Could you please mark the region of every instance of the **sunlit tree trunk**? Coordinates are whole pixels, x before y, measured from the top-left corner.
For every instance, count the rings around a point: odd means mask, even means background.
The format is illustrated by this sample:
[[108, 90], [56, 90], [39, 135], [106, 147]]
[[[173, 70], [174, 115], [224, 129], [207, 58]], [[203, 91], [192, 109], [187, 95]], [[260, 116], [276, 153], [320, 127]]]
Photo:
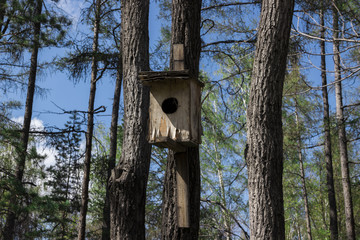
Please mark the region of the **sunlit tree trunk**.
[[[223, 169], [222, 165], [221, 156], [218, 150], [218, 147], [216, 141], [212, 144], [214, 144], [214, 150], [213, 154], [214, 158], [213, 163], [216, 167], [217, 174], [219, 186], [220, 188], [220, 202], [222, 206], [221, 208], [222, 214], [222, 222], [225, 232], [225, 234], [226, 240], [231, 240], [231, 224], [228, 212], [226, 211], [228, 208], [226, 198], [225, 186], [223, 174]], [[215, 127], [211, 127], [214, 135], [216, 130]], [[216, 114], [216, 109], [215, 112]]]
[[302, 142], [301, 137], [299, 123], [298, 108], [295, 104], [295, 112], [297, 131], [298, 135], [297, 144], [298, 155], [300, 167], [300, 173], [302, 185], [304, 204], [305, 213], [306, 225], [308, 240], [312, 240], [311, 226], [310, 217], [310, 212], [308, 200], [308, 195], [306, 186], [305, 173], [303, 160], [302, 149]]
[[247, 112], [247, 147], [245, 153], [247, 163], [248, 171], [249, 205], [250, 225], [250, 239], [274, 239], [278, 240], [285, 239], [284, 208], [282, 176], [283, 176], [283, 143], [282, 118], [282, 96], [286, 65], [291, 24], [294, 5], [294, 0], [263, 0], [258, 29], [256, 48], [251, 83], [249, 102]]
[[222, 204], [224, 208], [221, 208], [223, 216], [223, 223], [225, 231], [225, 234], [226, 240], [231, 240], [231, 225], [230, 220], [228, 214], [225, 209], [227, 209], [227, 203], [226, 199], [225, 186], [223, 176], [223, 171], [221, 165], [221, 160], [216, 148], [215, 152], [216, 151], [215, 156], [216, 154], [216, 158], [215, 160], [218, 167], [217, 168], [217, 172], [220, 189], [221, 197], [221, 204]]
[[334, 59], [335, 83], [336, 105], [336, 115], [338, 132], [339, 148], [340, 155], [341, 171], [343, 191], [344, 201], [345, 215], [345, 219], [346, 231], [348, 240], [355, 240], [355, 230], [353, 210], [350, 179], [347, 146], [347, 144], [344, 115], [343, 112], [343, 105], [341, 75], [340, 48], [340, 44], [338, 40], [339, 32], [339, 21], [337, 9], [335, 0], [333, 3], [333, 36], [334, 40], [333, 45]]

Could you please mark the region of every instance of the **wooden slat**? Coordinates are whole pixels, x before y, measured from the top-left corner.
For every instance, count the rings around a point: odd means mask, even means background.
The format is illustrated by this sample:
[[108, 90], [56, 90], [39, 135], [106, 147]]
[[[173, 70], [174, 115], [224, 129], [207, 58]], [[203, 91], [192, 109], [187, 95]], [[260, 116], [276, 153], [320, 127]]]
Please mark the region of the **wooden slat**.
[[142, 80], [156, 78], [166, 78], [181, 77], [185, 77], [190, 78], [188, 70], [183, 70], [181, 71], [145, 71], [139, 72], [139, 78]]
[[183, 228], [190, 228], [189, 201], [189, 171], [188, 167], [187, 152], [182, 153], [175, 153], [176, 170], [177, 194], [176, 193], [177, 199], [177, 215], [178, 227]]
[[173, 47], [173, 69], [179, 71], [183, 70], [185, 69], [184, 54], [184, 44], [174, 44]]
[[169, 148], [175, 151], [176, 152], [185, 152], [186, 150], [186, 148], [181, 144], [175, 141], [169, 137], [157, 137], [155, 140], [155, 142], [150, 142], [150, 143], [162, 148]]

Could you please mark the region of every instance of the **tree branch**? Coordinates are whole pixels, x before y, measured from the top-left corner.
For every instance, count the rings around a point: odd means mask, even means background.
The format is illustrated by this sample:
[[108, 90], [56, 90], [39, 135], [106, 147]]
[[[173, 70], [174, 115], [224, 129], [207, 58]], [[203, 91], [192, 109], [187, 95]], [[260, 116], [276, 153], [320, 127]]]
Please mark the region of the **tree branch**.
[[200, 9], [203, 11], [205, 11], [218, 8], [226, 7], [231, 6], [248, 5], [262, 3], [259, 1], [255, 1], [251, 2], [241, 2], [227, 3], [215, 5], [207, 7]]
[[348, 107], [359, 106], [360, 105], [360, 101], [359, 103], [350, 104], [348, 105], [342, 106], [343, 109]]
[[204, 48], [212, 45], [223, 44], [241, 43], [254, 43], [256, 42], [256, 38], [250, 38], [252, 39], [244, 40], [226, 40], [213, 42], [202, 45], [202, 48]]
[[236, 222], [239, 227], [243, 232], [245, 235], [246, 239], [250, 239], [249, 235], [241, 225], [234, 215], [221, 203], [216, 201], [214, 201], [207, 199], [200, 199], [201, 201], [209, 203], [218, 205], [219, 206], [228, 213], [230, 217]]

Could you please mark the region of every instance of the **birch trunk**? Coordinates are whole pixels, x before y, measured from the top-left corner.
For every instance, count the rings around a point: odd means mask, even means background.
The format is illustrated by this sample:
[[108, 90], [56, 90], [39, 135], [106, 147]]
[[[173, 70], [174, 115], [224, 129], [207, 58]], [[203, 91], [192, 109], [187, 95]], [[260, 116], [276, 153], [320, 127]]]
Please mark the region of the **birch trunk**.
[[301, 151], [302, 144], [299, 125], [299, 120], [297, 107], [295, 104], [295, 111], [296, 123], [298, 135], [298, 142], [297, 140], [298, 147], [297, 145], [298, 151], [298, 155], [300, 167], [300, 174], [302, 183], [302, 187], [304, 202], [306, 225], [308, 240], [312, 240], [311, 226], [310, 217], [310, 211], [309, 207], [307, 190], [306, 186], [305, 173], [303, 160], [302, 149]]

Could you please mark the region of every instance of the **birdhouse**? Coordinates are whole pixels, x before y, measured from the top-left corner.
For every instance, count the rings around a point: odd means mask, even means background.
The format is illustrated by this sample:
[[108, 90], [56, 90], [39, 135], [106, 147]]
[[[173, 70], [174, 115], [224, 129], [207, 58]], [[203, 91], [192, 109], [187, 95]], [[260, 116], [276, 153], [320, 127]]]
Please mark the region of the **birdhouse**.
[[[180, 70], [176, 71], [169, 71], [155, 72], [151, 71], [145, 72], [140, 72], [139, 76], [143, 84], [150, 87], [150, 102], [149, 111], [148, 142], [157, 146], [170, 148], [178, 152], [185, 151], [185, 147], [190, 146], [198, 146], [201, 142], [201, 89], [204, 85], [199, 80], [189, 75], [189, 71], [185, 70]], [[181, 67], [181, 59], [177, 63]], [[181, 58], [181, 50], [179, 58]]]

